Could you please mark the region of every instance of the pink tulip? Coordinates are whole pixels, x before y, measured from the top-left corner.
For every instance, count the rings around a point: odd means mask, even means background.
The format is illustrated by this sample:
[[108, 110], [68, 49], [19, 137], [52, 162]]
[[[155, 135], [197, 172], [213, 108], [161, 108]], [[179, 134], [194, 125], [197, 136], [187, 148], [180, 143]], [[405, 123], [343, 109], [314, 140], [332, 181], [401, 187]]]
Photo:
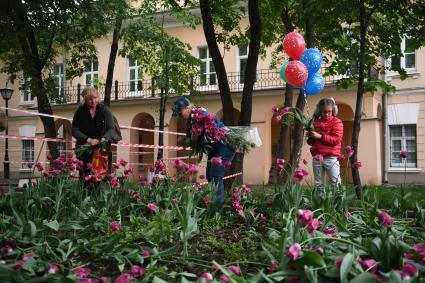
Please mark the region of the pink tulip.
[[79, 267], [75, 268], [71, 271], [75, 274], [80, 278], [84, 278], [89, 276], [91, 272], [92, 271], [88, 268]]
[[378, 218], [381, 224], [385, 227], [386, 227], [390, 226], [393, 222], [394, 219], [388, 213], [384, 211], [381, 211], [379, 214]]
[[204, 273], [200, 276], [200, 278], [205, 279], [206, 282], [212, 281], [213, 279], [213, 277], [211, 273], [206, 272]]
[[346, 147], [345, 145], [345, 151], [348, 156], [352, 156], [354, 152], [353, 148], [351, 146], [347, 145]]
[[311, 210], [307, 210], [299, 209], [297, 213], [297, 218], [300, 223], [304, 225], [308, 225], [312, 219], [313, 215], [313, 212]]
[[222, 161], [221, 157], [212, 157], [211, 160], [212, 164], [216, 166], [222, 166]]
[[129, 273], [123, 273], [114, 280], [114, 283], [128, 283], [134, 279]]
[[278, 264], [275, 262], [273, 262], [268, 269], [269, 273], [273, 273], [277, 271], [278, 269]]
[[401, 271], [399, 271], [399, 272], [401, 276], [404, 280], [408, 280], [412, 278], [417, 277], [419, 273], [418, 270], [414, 264], [410, 263], [405, 263], [403, 266]]
[[91, 180], [92, 179], [92, 175], [86, 175], [85, 174], [84, 179], [86, 182]]
[[234, 274], [239, 276], [241, 274], [240, 267], [235, 265], [230, 265], [228, 269]]
[[200, 180], [204, 180], [205, 179], [205, 175], [200, 175], [199, 178]]
[[319, 255], [323, 256], [324, 255], [324, 251], [323, 248], [319, 247], [315, 248], [314, 251], [316, 251]]
[[265, 215], [261, 213], [259, 216], [259, 220], [263, 222], [266, 222], [267, 220], [268, 219], [264, 216]]
[[143, 275], [145, 271], [146, 270], [142, 267], [137, 265], [132, 265], [131, 268], [131, 273], [134, 278], [137, 278]]
[[314, 157], [315, 160], [318, 161], [323, 161], [324, 158], [322, 154], [316, 154]]
[[277, 158], [276, 163], [276, 164], [280, 165], [284, 165], [285, 164], [285, 160], [280, 158]]
[[291, 245], [287, 251], [286, 254], [291, 260], [296, 260], [299, 256], [301, 252], [301, 247], [298, 243], [294, 243], [296, 244]]
[[121, 225], [117, 222], [111, 222], [109, 225], [112, 231], [115, 232], [116, 232], [120, 231]]
[[305, 170], [301, 168], [296, 168], [294, 171], [294, 177], [297, 182], [302, 182], [305, 177], [308, 176], [308, 172]]
[[338, 155], [337, 160], [341, 162], [341, 161], [345, 160], [345, 156], [341, 155], [342, 156], [339, 156]]
[[157, 212], [159, 208], [158, 207], [155, 203], [150, 203], [147, 205], [148, 209], [152, 212]]
[[40, 172], [44, 170], [42, 169], [44, 169], [42, 164], [39, 162], [38, 161], [35, 165], [36, 169]]
[[243, 190], [243, 194], [245, 195], [249, 195], [252, 191], [251, 188], [247, 187], [249, 186], [243, 185], [242, 186]]
[[141, 195], [139, 193], [135, 193], [133, 196], [134, 199], [139, 200], [141, 199]]
[[203, 204], [206, 206], [210, 205], [209, 204], [209, 200], [206, 196], [203, 200]]
[[48, 273], [52, 274], [56, 274], [59, 270], [59, 267], [55, 264], [49, 264], [48, 269]]
[[282, 115], [276, 115], [274, 118], [274, 119], [276, 122], [280, 122], [282, 119]]
[[13, 248], [11, 246], [7, 245], [5, 245], [5, 246], [1, 248], [0, 253], [9, 253], [13, 252]]
[[35, 252], [32, 251], [28, 253], [23, 256], [22, 260], [26, 261], [27, 260], [30, 258], [34, 257], [35, 256], [36, 256]]
[[225, 163], [223, 164], [225, 168], [230, 168], [232, 166], [232, 162], [230, 161], [225, 161], [227, 162], [223, 162]]
[[344, 258], [344, 256], [340, 256], [342, 257], [337, 258], [335, 262], [335, 265], [339, 268], [340, 268]]
[[123, 159], [120, 159], [118, 163], [120, 164], [118, 165], [122, 165], [120, 166], [125, 167], [128, 163], [129, 162]]
[[279, 107], [277, 106], [273, 106], [272, 108], [272, 112], [276, 113], [279, 112]]
[[377, 270], [377, 264], [376, 260], [372, 259], [362, 260], [364, 259], [358, 258], [358, 261], [363, 269], [371, 273], [375, 273]]
[[402, 159], [407, 158], [408, 154], [408, 152], [406, 151], [400, 151], [400, 152], [399, 154], [400, 158], [404, 158]]
[[289, 275], [287, 278], [287, 279], [290, 283], [294, 283], [298, 282], [298, 277], [295, 275]]
[[336, 231], [336, 227], [332, 226], [330, 226], [326, 227], [323, 231], [323, 232], [326, 236], [331, 237], [335, 234]]
[[309, 162], [305, 159], [302, 160], [302, 161], [304, 165], [307, 165], [308, 163]]
[[151, 254], [150, 250], [147, 250], [147, 249], [143, 251], [143, 256], [146, 257], [150, 257], [151, 255]]
[[358, 169], [361, 167], [362, 167], [362, 163], [359, 161], [355, 161], [352, 165], [353, 168]]
[[311, 234], [315, 232], [320, 226], [321, 224], [317, 219], [313, 219], [307, 226], [307, 231]]
[[223, 274], [219, 276], [219, 280], [223, 282], [229, 282], [229, 278], [225, 275]]

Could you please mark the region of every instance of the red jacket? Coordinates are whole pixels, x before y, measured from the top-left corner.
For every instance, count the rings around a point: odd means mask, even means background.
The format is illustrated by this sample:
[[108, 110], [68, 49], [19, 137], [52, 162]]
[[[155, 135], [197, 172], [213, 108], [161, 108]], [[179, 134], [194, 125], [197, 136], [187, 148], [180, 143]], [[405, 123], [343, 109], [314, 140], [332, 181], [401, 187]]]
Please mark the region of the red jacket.
[[336, 117], [332, 116], [326, 120], [321, 118], [314, 121], [314, 125], [315, 131], [321, 134], [322, 136], [321, 140], [316, 139], [308, 138], [307, 143], [312, 146], [310, 150], [313, 156], [317, 154], [320, 154], [324, 156], [341, 156], [341, 145], [343, 134], [343, 125], [341, 120]]

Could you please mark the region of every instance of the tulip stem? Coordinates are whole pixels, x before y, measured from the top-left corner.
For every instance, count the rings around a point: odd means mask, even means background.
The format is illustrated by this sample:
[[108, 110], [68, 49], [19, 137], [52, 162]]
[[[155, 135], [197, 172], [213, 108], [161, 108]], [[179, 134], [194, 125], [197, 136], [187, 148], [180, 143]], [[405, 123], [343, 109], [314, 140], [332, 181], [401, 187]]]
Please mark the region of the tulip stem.
[[333, 240], [345, 243], [350, 244], [359, 248], [363, 250], [365, 250], [365, 248], [364, 247], [360, 245], [344, 239], [332, 237], [315, 237], [307, 239], [299, 244], [302, 246], [308, 242], [313, 241], [311, 240], [322, 239]]

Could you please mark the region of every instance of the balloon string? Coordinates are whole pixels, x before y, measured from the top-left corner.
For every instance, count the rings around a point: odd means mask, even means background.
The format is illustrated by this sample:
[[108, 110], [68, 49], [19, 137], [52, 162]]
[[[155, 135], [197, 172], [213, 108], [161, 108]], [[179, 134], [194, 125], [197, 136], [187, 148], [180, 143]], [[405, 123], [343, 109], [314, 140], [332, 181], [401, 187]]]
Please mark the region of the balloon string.
[[304, 97], [305, 101], [306, 108], [307, 112], [307, 117], [310, 118], [310, 113], [309, 115], [310, 110], [306, 94], [304, 88], [301, 88], [301, 91]]

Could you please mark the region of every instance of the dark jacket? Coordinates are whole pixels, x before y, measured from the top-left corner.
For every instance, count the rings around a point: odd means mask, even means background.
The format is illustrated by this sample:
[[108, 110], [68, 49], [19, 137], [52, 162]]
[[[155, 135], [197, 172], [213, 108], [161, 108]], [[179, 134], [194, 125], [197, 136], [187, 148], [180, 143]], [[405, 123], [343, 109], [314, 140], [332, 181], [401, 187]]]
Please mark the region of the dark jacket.
[[74, 115], [72, 123], [72, 136], [77, 139], [76, 144], [79, 145], [85, 144], [88, 138], [96, 139], [100, 140], [103, 138], [110, 140], [116, 135], [114, 128], [113, 116], [109, 108], [102, 104], [98, 104], [96, 109], [96, 113], [93, 119], [86, 104], [84, 104], [79, 106]]

